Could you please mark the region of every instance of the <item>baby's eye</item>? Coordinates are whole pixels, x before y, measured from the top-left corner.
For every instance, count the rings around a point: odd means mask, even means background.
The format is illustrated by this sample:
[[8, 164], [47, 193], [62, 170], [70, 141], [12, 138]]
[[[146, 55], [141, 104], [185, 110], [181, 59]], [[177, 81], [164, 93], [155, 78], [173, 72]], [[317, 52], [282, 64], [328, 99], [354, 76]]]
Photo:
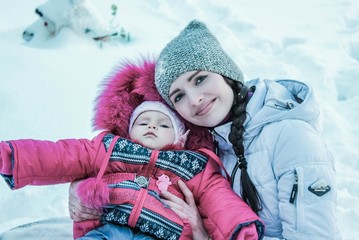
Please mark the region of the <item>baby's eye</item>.
[[137, 124], [140, 126], [146, 126], [148, 124], [146, 123], [142, 122]]
[[161, 124], [160, 127], [165, 128], [170, 128], [169, 125], [163, 124]]

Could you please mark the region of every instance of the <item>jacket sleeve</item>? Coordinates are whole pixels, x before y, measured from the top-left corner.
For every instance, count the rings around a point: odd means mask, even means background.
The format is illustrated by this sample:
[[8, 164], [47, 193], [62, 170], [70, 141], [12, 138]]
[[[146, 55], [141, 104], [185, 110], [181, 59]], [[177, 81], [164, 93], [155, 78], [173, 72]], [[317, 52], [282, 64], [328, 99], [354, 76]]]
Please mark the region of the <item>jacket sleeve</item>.
[[341, 239], [336, 220], [336, 201], [337, 197], [335, 179], [334, 161], [320, 135], [309, 125], [302, 121], [294, 120], [285, 122], [284, 126], [278, 134], [278, 139], [275, 145], [273, 168], [277, 182], [279, 209], [279, 214], [283, 230], [283, 237], [286, 239], [316, 239], [320, 240], [329, 239]]
[[72, 139], [60, 140], [56, 142], [37, 140], [29, 140], [31, 139], [9, 141], [0, 143], [0, 172], [12, 189], [18, 189], [28, 185], [48, 185], [69, 182], [94, 175], [95, 170], [99, 168], [99, 163], [95, 163], [97, 154], [104, 154], [105, 150], [100, 138], [101, 137], [97, 137], [93, 140], [81, 139]]
[[194, 189], [194, 195], [198, 204], [198, 208], [204, 222], [205, 227], [213, 239], [261, 239], [264, 232], [264, 227], [258, 216], [250, 208], [231, 188], [229, 183], [220, 173], [218, 164], [214, 160], [210, 158], [206, 167], [203, 173], [201, 183], [196, 185], [199, 187]]

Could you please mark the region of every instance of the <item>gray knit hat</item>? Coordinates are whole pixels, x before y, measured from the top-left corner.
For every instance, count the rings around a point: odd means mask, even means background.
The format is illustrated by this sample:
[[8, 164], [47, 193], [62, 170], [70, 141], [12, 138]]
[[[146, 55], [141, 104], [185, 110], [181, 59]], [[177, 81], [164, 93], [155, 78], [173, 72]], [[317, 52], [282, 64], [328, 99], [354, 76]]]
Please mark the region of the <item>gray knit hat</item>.
[[161, 52], [156, 65], [155, 72], [155, 84], [158, 91], [162, 97], [169, 105], [173, 107], [173, 105], [169, 98], [169, 90], [172, 83], [181, 75], [187, 72], [197, 70], [208, 71], [216, 73], [233, 80], [243, 82], [243, 74], [235, 63], [226, 53], [222, 48], [220, 44], [213, 34], [209, 30], [204, 23], [193, 19], [179, 35], [170, 42], [167, 45]]

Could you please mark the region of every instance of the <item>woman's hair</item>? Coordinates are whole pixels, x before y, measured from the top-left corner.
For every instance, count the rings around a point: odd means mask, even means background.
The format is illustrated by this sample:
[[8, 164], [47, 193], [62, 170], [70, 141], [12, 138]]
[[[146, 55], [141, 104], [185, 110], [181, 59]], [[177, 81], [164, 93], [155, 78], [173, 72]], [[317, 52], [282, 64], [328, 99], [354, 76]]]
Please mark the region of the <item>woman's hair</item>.
[[258, 193], [247, 172], [247, 163], [244, 157], [244, 148], [243, 141], [244, 127], [243, 125], [246, 119], [246, 107], [248, 100], [248, 93], [249, 89], [241, 82], [232, 80], [225, 78], [226, 82], [230, 85], [233, 90], [234, 94], [234, 100], [233, 105], [231, 110], [232, 116], [232, 121], [231, 130], [229, 136], [229, 141], [232, 143], [233, 149], [237, 157], [241, 174], [241, 180], [242, 198], [252, 209], [257, 214], [261, 209], [261, 202], [260, 197]]

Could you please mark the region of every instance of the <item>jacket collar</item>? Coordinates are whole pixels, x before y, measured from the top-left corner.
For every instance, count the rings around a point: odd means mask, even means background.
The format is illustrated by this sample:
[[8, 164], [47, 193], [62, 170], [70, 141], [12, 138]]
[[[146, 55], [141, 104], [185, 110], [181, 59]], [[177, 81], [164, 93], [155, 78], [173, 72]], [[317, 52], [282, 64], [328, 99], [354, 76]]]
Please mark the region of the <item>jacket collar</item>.
[[[246, 109], [247, 113], [246, 120], [244, 124], [245, 129], [244, 140], [245, 142], [250, 141], [256, 136], [257, 136], [265, 125], [287, 119], [295, 119], [307, 122], [320, 131], [318, 123], [320, 113], [317, 101], [313, 95], [311, 87], [302, 82], [294, 80], [263, 80], [255, 79], [246, 83], [247, 87], [255, 86], [256, 89], [247, 105]], [[230, 132], [230, 125], [233, 123], [231, 122], [218, 126], [213, 130], [224, 140], [231, 145], [228, 136]]]

